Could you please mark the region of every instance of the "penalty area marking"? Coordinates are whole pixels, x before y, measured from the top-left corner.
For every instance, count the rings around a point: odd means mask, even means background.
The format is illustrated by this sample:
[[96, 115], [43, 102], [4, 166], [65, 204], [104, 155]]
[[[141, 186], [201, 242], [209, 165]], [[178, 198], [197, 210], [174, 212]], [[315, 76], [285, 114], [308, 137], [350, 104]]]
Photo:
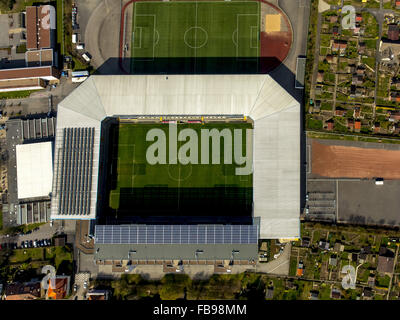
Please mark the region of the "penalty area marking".
[[[236, 15], [237, 19], [237, 27], [233, 34], [234, 34], [236, 30], [236, 39], [237, 37], [236, 46], [236, 59], [239, 60], [247, 60], [256, 58], [258, 57], [252, 57], [244, 58], [239, 56], [239, 23], [240, 17], [249, 16], [253, 16], [257, 18], [257, 25], [255, 26], [250, 25], [250, 31], [249, 29], [250, 35], [250, 39], [249, 48], [252, 49], [258, 49], [259, 47], [258, 43], [259, 45], [258, 36], [257, 39], [257, 45], [256, 47], [252, 46], [253, 32], [254, 28], [256, 28], [258, 34], [259, 29], [260, 17], [259, 7], [258, 9], [258, 13], [256, 15], [255, 13], [251, 14], [238, 14]], [[235, 45], [234, 36], [235, 35], [232, 35], [232, 40]], [[257, 55], [261, 54], [258, 51]]]
[[[159, 39], [159, 34], [156, 28], [157, 21], [156, 16], [155, 14], [136, 14], [135, 12], [134, 17], [134, 26], [133, 30], [135, 30], [138, 28], [142, 29], [144, 27], [140, 27], [136, 26], [137, 18], [138, 17], [152, 17], [153, 19], [153, 28], [152, 49], [152, 57], [144, 58], [146, 59], [141, 59], [135, 58], [135, 57], [134, 53], [132, 57], [138, 61], [154, 61], [155, 57], [155, 47], [158, 43]], [[132, 49], [143, 49], [142, 43], [142, 39], [143, 35], [141, 30], [140, 37], [140, 47], [135, 47]], [[157, 41], [156, 40], [156, 36], [158, 36]]]

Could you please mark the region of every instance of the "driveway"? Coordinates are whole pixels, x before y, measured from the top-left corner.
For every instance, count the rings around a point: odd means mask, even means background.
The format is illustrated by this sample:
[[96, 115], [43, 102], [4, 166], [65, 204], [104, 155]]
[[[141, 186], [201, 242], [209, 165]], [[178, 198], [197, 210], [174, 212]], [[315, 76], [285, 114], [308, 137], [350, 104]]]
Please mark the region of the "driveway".
[[281, 255], [276, 259], [266, 263], [258, 263], [256, 269], [257, 272], [267, 273], [277, 275], [288, 276], [289, 274], [290, 257], [291, 247], [291, 243], [287, 243]]

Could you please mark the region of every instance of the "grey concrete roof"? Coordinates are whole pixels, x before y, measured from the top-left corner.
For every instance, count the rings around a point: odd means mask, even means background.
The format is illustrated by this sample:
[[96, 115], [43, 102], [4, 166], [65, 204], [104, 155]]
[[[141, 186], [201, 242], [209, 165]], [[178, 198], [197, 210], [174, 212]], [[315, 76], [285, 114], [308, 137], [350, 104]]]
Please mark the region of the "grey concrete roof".
[[144, 244], [95, 244], [95, 260], [196, 260], [196, 250], [203, 250], [203, 252], [197, 255], [198, 260], [230, 260], [232, 257], [232, 250], [239, 251], [234, 254], [234, 260], [248, 260], [257, 259], [258, 249], [258, 244], [252, 244], [172, 244], [168, 245]]
[[[91, 213], [85, 217], [93, 219], [95, 215], [100, 138], [100, 122], [108, 116], [123, 115], [243, 115], [251, 117], [254, 122], [254, 217], [261, 217], [260, 238], [290, 238], [299, 237], [300, 231], [299, 215], [300, 211], [300, 104], [268, 75], [129, 75], [119, 76], [91, 76], [58, 105], [56, 148], [55, 158], [62, 142], [62, 129], [69, 127], [95, 127], [95, 143]], [[52, 218], [65, 218], [57, 212], [52, 211]]]

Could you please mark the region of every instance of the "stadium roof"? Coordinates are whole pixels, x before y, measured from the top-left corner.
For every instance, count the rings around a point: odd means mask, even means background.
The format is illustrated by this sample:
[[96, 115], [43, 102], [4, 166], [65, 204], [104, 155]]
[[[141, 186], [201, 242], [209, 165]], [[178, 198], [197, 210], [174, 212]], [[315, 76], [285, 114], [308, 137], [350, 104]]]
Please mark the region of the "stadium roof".
[[[260, 238], [287, 238], [298, 237], [300, 233], [299, 221], [300, 203], [300, 104], [268, 75], [131, 75], [99, 76], [95, 75], [89, 78], [58, 105], [55, 164], [60, 162], [57, 157], [63, 147], [64, 139], [64, 128], [77, 128], [87, 127], [94, 128], [93, 157], [93, 165], [90, 195], [90, 210], [77, 217], [77, 213], [71, 212], [67, 215], [61, 211], [59, 206], [60, 200], [57, 184], [53, 184], [52, 219], [74, 218], [95, 219], [101, 120], [109, 116], [131, 115], [135, 116], [192, 115], [245, 115], [254, 119], [254, 176], [253, 180], [254, 200], [254, 217], [260, 217]], [[55, 175], [62, 177], [61, 172]]]
[[34, 198], [39, 197], [48, 197], [52, 189], [53, 168], [52, 163], [52, 142], [43, 142], [41, 143], [22, 144], [16, 146], [17, 176], [17, 183], [18, 199]]

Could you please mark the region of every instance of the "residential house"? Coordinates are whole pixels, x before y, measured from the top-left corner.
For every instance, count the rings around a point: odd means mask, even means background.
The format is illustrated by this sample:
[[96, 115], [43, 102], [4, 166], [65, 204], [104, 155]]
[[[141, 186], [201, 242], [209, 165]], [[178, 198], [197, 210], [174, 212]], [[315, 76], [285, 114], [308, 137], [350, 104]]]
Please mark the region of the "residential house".
[[362, 252], [358, 255], [358, 263], [365, 263], [367, 259], [367, 254]]
[[308, 238], [302, 238], [302, 247], [309, 247], [310, 245], [310, 239]]
[[342, 57], [345, 53], [347, 46], [347, 41], [343, 40], [334, 40], [332, 46], [332, 52], [339, 52], [339, 53]]
[[361, 75], [354, 74], [352, 77], [352, 83], [353, 85], [357, 85], [359, 86], [363, 84], [363, 76]]
[[356, 24], [355, 28], [352, 29], [353, 33], [353, 35], [360, 35], [361, 31], [361, 30], [360, 26], [357, 26]]
[[357, 119], [360, 117], [360, 107], [355, 107], [354, 109], [353, 116], [356, 120]]
[[368, 285], [368, 286], [373, 287], [375, 286], [375, 276], [372, 274], [370, 274], [367, 281]]
[[399, 121], [400, 119], [400, 112], [391, 112], [390, 110], [389, 114], [389, 118], [388, 120], [392, 122]]
[[291, 280], [288, 280], [286, 283], [286, 288], [290, 290], [290, 289], [295, 290], [299, 289], [298, 288], [298, 285]]
[[331, 255], [329, 259], [329, 265], [333, 266], [337, 266], [337, 256], [335, 255]]
[[372, 249], [371, 246], [366, 246], [361, 248], [361, 253], [371, 254], [372, 253]]
[[323, 70], [319, 70], [317, 76], [317, 83], [322, 83], [324, 79], [324, 72]]
[[332, 31], [332, 33], [334, 36], [339, 34], [339, 27], [337, 26], [333, 26]]
[[303, 275], [304, 269], [304, 265], [302, 261], [300, 261], [298, 265], [297, 271], [296, 272], [296, 276], [301, 277]]
[[336, 242], [334, 246], [334, 247], [333, 251], [337, 253], [345, 251], [344, 250], [344, 245], [342, 243], [338, 242]]
[[354, 131], [356, 132], [360, 132], [361, 130], [362, 125], [360, 120], [355, 120], [354, 127]]
[[391, 92], [389, 99], [391, 101], [400, 102], [400, 93], [398, 92]]
[[341, 298], [341, 294], [340, 290], [336, 289], [337, 288], [332, 288], [331, 293], [331, 298], [334, 299], [339, 299]]
[[333, 55], [329, 54], [328, 54], [325, 59], [326, 59], [326, 60], [329, 64], [333, 63]]
[[5, 289], [5, 300], [30, 300], [39, 299], [41, 296], [41, 284], [38, 280], [34, 282], [20, 283], [12, 283], [7, 285]]
[[400, 40], [399, 39], [399, 26], [396, 24], [389, 24], [388, 27], [388, 39], [394, 41]]
[[54, 238], [54, 246], [63, 246], [61, 247], [65, 246], [66, 242], [66, 235], [60, 235]]
[[374, 133], [380, 133], [380, 124], [379, 122], [375, 122], [373, 126], [373, 129]]
[[348, 129], [353, 130], [354, 128], [354, 120], [352, 119], [347, 119], [347, 125]]
[[319, 241], [319, 248], [322, 250], [329, 250], [329, 242], [323, 241]]
[[363, 300], [372, 300], [372, 299], [374, 295], [372, 288], [365, 287], [362, 294], [363, 298]]
[[394, 264], [394, 252], [389, 249], [382, 247], [379, 253], [377, 271], [380, 273], [391, 273], [393, 272]]
[[344, 108], [340, 107], [336, 107], [335, 112], [335, 116], [345, 116], [346, 114], [346, 110]]
[[367, 70], [362, 66], [358, 66], [356, 69], [357, 76], [358, 75], [363, 75], [365, 74], [365, 70]]
[[325, 128], [329, 131], [332, 131], [334, 128], [334, 120], [332, 119], [330, 119], [326, 121], [327, 127]]
[[47, 292], [47, 294], [48, 298], [57, 300], [67, 298], [65, 297], [69, 294], [70, 284], [70, 277], [68, 276], [57, 276], [54, 278], [49, 279], [49, 286]]
[[396, 0], [395, 3], [396, 9], [400, 9], [400, 1]]

